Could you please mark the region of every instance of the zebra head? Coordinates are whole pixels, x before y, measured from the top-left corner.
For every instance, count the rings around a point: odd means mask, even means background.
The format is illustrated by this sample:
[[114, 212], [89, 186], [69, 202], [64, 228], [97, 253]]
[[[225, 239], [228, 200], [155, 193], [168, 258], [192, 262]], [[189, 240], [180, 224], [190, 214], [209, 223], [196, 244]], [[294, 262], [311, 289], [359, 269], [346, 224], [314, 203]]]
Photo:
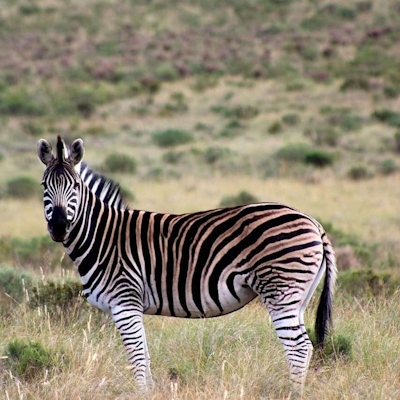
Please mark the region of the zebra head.
[[38, 156], [40, 160], [46, 167], [43, 177], [42, 182], [44, 190], [44, 212], [48, 225], [48, 230], [52, 239], [57, 242], [62, 242], [68, 233], [70, 225], [74, 220], [77, 215], [77, 208], [79, 201], [79, 188], [81, 183], [81, 179], [75, 168], [79, 164], [83, 157], [84, 153], [84, 147], [82, 139], [78, 139], [73, 142], [69, 149], [59, 135], [57, 141], [57, 152], [56, 156], [53, 155], [51, 146], [46, 140], [42, 139], [38, 142]]

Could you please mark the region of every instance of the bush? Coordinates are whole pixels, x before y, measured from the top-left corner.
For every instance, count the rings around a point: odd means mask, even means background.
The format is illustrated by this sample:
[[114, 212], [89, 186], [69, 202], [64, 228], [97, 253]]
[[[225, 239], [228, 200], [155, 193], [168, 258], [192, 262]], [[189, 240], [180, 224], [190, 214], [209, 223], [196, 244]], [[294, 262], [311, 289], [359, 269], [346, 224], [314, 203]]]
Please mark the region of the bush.
[[0, 92], [0, 115], [35, 116], [41, 116], [47, 113], [47, 108], [40, 98], [37, 94], [33, 95], [27, 92], [25, 88], [17, 88], [19, 87]]
[[282, 116], [282, 119], [283, 123], [289, 126], [297, 126], [300, 121], [300, 116], [297, 114], [286, 114]]
[[29, 199], [40, 195], [40, 188], [37, 182], [32, 178], [24, 176], [13, 178], [7, 182], [7, 195], [14, 198], [23, 199]]
[[29, 303], [32, 308], [45, 306], [50, 313], [67, 313], [83, 303], [82, 288], [82, 283], [76, 279], [67, 279], [63, 281], [49, 280], [41, 282], [32, 288], [32, 292]]
[[334, 155], [331, 153], [316, 149], [307, 153], [305, 156], [304, 161], [305, 164], [309, 164], [322, 168], [330, 165], [333, 164], [334, 159]]
[[185, 130], [179, 129], [168, 129], [166, 130], [152, 133], [152, 137], [153, 141], [160, 147], [171, 147], [186, 144], [193, 141], [193, 135], [189, 132]]
[[179, 163], [184, 159], [185, 155], [185, 153], [181, 151], [175, 151], [171, 150], [163, 154], [162, 158], [165, 163], [175, 165]]
[[350, 168], [347, 174], [348, 174], [349, 178], [353, 179], [354, 180], [360, 180], [367, 179], [370, 175], [367, 168], [364, 166], [360, 166], [354, 166]]
[[268, 133], [273, 134], [278, 134], [282, 132], [283, 131], [283, 127], [281, 123], [278, 121], [274, 121], [268, 128]]
[[400, 284], [400, 278], [387, 273], [375, 271], [369, 267], [368, 269], [353, 270], [343, 271], [338, 278], [338, 283], [340, 290], [345, 292], [352, 296], [360, 297], [361, 296], [370, 296], [391, 295], [395, 293]]
[[230, 149], [228, 148], [223, 147], [219, 147], [215, 146], [217, 147], [209, 147], [203, 152], [203, 156], [206, 163], [212, 165], [213, 165], [230, 154]]
[[327, 339], [323, 348], [318, 348], [316, 338], [315, 330], [307, 328], [307, 331], [310, 339], [313, 345], [316, 350], [316, 360], [338, 359], [338, 358], [351, 360], [352, 356], [352, 342], [350, 338], [345, 335], [339, 334], [335, 334]]
[[7, 363], [13, 374], [19, 378], [27, 380], [36, 379], [42, 374], [44, 377], [45, 371], [55, 366], [52, 353], [44, 347], [41, 343], [34, 341], [25, 341], [17, 339], [14, 339], [8, 343], [5, 348], [5, 353], [8, 358]]
[[304, 135], [310, 138], [314, 144], [320, 145], [333, 146], [331, 147], [337, 146], [340, 136], [339, 132], [333, 128], [329, 126], [321, 125], [323, 126], [315, 126], [312, 122], [309, 127], [305, 129]]
[[156, 77], [160, 79], [160, 80], [169, 81], [176, 80], [179, 76], [179, 74], [177, 70], [173, 64], [169, 62], [164, 62], [156, 66], [155, 73]]
[[259, 201], [256, 196], [246, 191], [241, 191], [236, 195], [223, 197], [219, 205], [221, 207], [230, 207], [235, 206], [244, 205], [252, 203], [255, 203]]
[[395, 132], [394, 136], [395, 142], [395, 148], [396, 152], [400, 153], [400, 131], [396, 131], [398, 132]]
[[23, 124], [23, 130], [28, 134], [35, 137], [39, 137], [44, 136], [45, 130], [42, 124], [38, 122], [34, 121], [28, 121], [24, 123]]
[[369, 91], [370, 89], [370, 84], [368, 79], [362, 76], [352, 76], [347, 78], [343, 81], [343, 82], [340, 87], [340, 90], [344, 92], [350, 90], [358, 90]]
[[394, 127], [399, 128], [400, 128], [400, 113], [398, 113], [388, 109], [380, 109], [382, 110], [377, 110], [373, 112], [372, 117], [382, 122]]
[[379, 168], [380, 172], [384, 175], [390, 175], [397, 171], [398, 169], [398, 167], [396, 163], [393, 159], [385, 159], [380, 163]]
[[6, 267], [2, 266], [0, 269], [0, 297], [6, 297], [10, 296], [14, 301], [21, 302], [25, 298], [25, 294], [24, 290], [28, 290], [31, 288], [33, 281], [32, 275], [25, 271], [20, 270], [13, 268]]
[[260, 112], [258, 108], [254, 106], [244, 106], [240, 105], [232, 107], [217, 105], [219, 106], [212, 106], [211, 111], [215, 113], [220, 114], [226, 118], [243, 119], [251, 119], [257, 116]]
[[0, 237], [0, 257], [3, 262], [8, 262], [14, 265], [30, 265], [36, 267], [48, 266], [52, 268], [60, 264], [62, 258], [63, 260], [63, 266], [72, 266], [72, 261], [67, 257], [64, 258], [64, 249], [58, 244], [52, 241], [48, 234], [47, 236], [36, 237], [28, 239]]
[[104, 164], [104, 168], [107, 172], [116, 173], [135, 173], [137, 168], [137, 164], [136, 160], [132, 157], [125, 154], [113, 153], [108, 156], [105, 160]]

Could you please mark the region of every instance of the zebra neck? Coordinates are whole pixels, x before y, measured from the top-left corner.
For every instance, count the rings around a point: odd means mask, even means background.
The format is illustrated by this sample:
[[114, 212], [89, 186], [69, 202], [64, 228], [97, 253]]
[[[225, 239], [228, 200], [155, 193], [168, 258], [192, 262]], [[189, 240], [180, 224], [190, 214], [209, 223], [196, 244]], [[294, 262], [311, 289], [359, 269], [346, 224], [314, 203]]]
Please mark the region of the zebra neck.
[[72, 225], [67, 240], [64, 244], [67, 252], [74, 263], [77, 267], [81, 277], [86, 276], [91, 270], [105, 267], [110, 263], [114, 247], [114, 243], [117, 239], [118, 233], [117, 229], [118, 225], [117, 223], [121, 216], [119, 211], [109, 206], [94, 195], [87, 187], [83, 185], [82, 189], [80, 206], [78, 206], [79, 212], [77, 218]]

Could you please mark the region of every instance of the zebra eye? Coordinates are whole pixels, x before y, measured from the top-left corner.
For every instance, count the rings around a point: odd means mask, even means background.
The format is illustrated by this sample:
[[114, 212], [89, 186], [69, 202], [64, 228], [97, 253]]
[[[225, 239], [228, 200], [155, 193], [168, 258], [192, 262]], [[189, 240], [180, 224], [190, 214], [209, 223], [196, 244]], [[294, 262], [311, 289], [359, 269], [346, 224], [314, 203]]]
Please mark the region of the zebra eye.
[[43, 181], [41, 184], [45, 190], [46, 188], [47, 190], [47, 183]]
[[74, 184], [74, 189], [77, 189], [79, 185], [79, 183], [77, 180]]

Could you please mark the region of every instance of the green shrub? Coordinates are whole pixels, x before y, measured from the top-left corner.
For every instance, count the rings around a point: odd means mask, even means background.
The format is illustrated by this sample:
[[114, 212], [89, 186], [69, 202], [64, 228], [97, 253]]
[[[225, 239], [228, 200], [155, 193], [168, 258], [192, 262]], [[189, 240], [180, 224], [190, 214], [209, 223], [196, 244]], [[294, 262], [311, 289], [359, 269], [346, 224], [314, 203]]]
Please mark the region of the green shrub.
[[187, 112], [189, 108], [187, 102], [187, 101], [183, 93], [179, 92], [175, 92], [171, 94], [170, 99], [159, 112], [161, 116], [167, 116], [179, 113], [183, 113]]
[[382, 161], [379, 166], [379, 171], [384, 175], [390, 175], [397, 171], [398, 169], [398, 167], [396, 163], [393, 159], [386, 159]]
[[352, 343], [351, 339], [347, 336], [342, 334], [333, 334], [332, 336], [328, 337], [323, 348], [318, 348], [316, 338], [315, 330], [307, 328], [307, 332], [310, 339], [313, 345], [316, 350], [316, 360], [338, 359], [343, 359], [352, 360]]
[[304, 162], [306, 155], [313, 151], [313, 147], [305, 143], [291, 143], [282, 147], [277, 151], [276, 156], [280, 159], [289, 162]]
[[268, 128], [268, 133], [271, 134], [278, 134], [282, 132], [283, 131], [283, 127], [281, 123], [278, 121], [274, 121]]
[[0, 297], [9, 296], [15, 301], [20, 302], [25, 298], [25, 294], [24, 290], [28, 290], [31, 288], [34, 281], [32, 275], [25, 271], [13, 268], [2, 266], [0, 269]]
[[13, 238], [5, 237], [6, 236], [0, 237], [0, 257], [3, 262], [7, 262], [13, 265], [29, 265], [34, 267], [45, 266], [52, 268], [60, 264], [61, 260], [63, 260], [63, 266], [68, 267], [72, 265], [72, 261], [68, 257], [64, 257], [64, 249], [58, 244], [52, 241], [49, 235], [39, 237], [34, 237], [30, 239]]
[[106, 158], [104, 162], [104, 170], [108, 172], [115, 173], [135, 173], [137, 168], [137, 164], [136, 159], [132, 157], [125, 154], [117, 153], [113, 153]]
[[231, 107], [219, 105], [211, 107], [211, 111], [215, 113], [220, 114], [226, 118], [243, 119], [251, 119], [257, 116], [260, 112], [258, 108], [254, 106], [246, 106], [240, 105]]
[[400, 153], [400, 131], [396, 131], [398, 132], [395, 132], [394, 136], [395, 142], [395, 151], [398, 153]]
[[44, 375], [46, 370], [53, 368], [55, 366], [52, 353], [44, 347], [41, 343], [34, 341], [25, 341], [18, 339], [13, 339], [5, 345], [5, 354], [7, 357], [7, 366], [11, 369], [12, 373], [20, 379], [28, 380], [37, 379], [40, 375]]
[[25, 88], [13, 87], [8, 90], [0, 92], [0, 115], [35, 116], [41, 116], [46, 114], [48, 110], [45, 104], [41, 99], [41, 97], [37, 94], [31, 94], [27, 92]]
[[179, 76], [179, 74], [177, 70], [173, 64], [169, 62], [163, 62], [156, 66], [155, 73], [156, 77], [160, 79], [165, 81], [169, 81], [176, 80]]
[[203, 157], [206, 163], [212, 165], [216, 164], [216, 163], [224, 158], [231, 153], [229, 148], [214, 146], [213, 147], [209, 147], [203, 151]]
[[333, 164], [334, 159], [334, 155], [325, 151], [316, 149], [314, 150], [309, 152], [305, 155], [304, 162], [305, 164], [309, 164], [322, 168], [330, 165]]
[[385, 86], [383, 90], [384, 93], [386, 97], [392, 99], [397, 98], [400, 94], [400, 87], [398, 86]]
[[327, 125], [322, 125], [318, 126], [313, 123], [310, 123], [309, 127], [305, 129], [304, 135], [310, 138], [314, 144], [320, 145], [333, 146], [331, 147], [337, 146], [340, 136], [339, 132], [335, 129]]
[[24, 176], [20, 176], [12, 179], [7, 182], [7, 195], [14, 198], [21, 199], [29, 199], [33, 197], [38, 197], [41, 191], [39, 186], [37, 182], [32, 178]]
[[259, 201], [256, 196], [246, 191], [241, 191], [236, 195], [223, 197], [219, 205], [221, 207], [230, 207], [235, 206], [244, 205], [252, 203], [255, 203]]
[[398, 113], [388, 109], [380, 109], [382, 110], [377, 110], [372, 113], [372, 117], [382, 122], [394, 127], [399, 128], [400, 128], [400, 113]]
[[30, 135], [36, 137], [40, 137], [44, 136], [45, 130], [43, 126], [40, 122], [32, 121], [28, 121], [22, 124], [24, 132], [25, 132]]
[[193, 141], [193, 135], [189, 132], [185, 130], [179, 129], [167, 129], [167, 130], [155, 132], [151, 135], [153, 140], [158, 146], [163, 147], [171, 147], [186, 144]]
[[370, 89], [370, 84], [368, 79], [362, 76], [350, 76], [344, 80], [340, 87], [340, 90], [344, 92], [350, 90], [358, 90], [369, 91]]
[[384, 272], [376, 271], [370, 268], [367, 269], [353, 270], [344, 271], [339, 274], [338, 281], [338, 285], [341, 291], [345, 292], [350, 295], [358, 297], [363, 296], [393, 295], [400, 285], [400, 278]]
[[75, 308], [83, 303], [82, 290], [82, 283], [76, 279], [67, 279], [63, 281], [50, 280], [42, 281], [33, 287], [29, 303], [32, 308], [45, 306], [50, 313], [65, 313]]
[[163, 161], [169, 164], [175, 165], [181, 162], [185, 157], [185, 153], [181, 151], [176, 151], [172, 150], [163, 154], [163, 158], [162, 156]]
[[216, 87], [218, 85], [220, 77], [218, 75], [214, 74], [203, 74], [197, 76], [195, 81], [193, 85], [191, 86], [192, 90], [196, 91], [197, 92], [203, 92], [208, 89]]
[[366, 179], [370, 177], [370, 174], [368, 170], [365, 166], [360, 165], [358, 166], [354, 166], [350, 168], [347, 174], [349, 178], [353, 179], [354, 180], [361, 180]]
[[286, 114], [282, 116], [282, 119], [283, 123], [289, 126], [297, 126], [300, 121], [300, 116], [297, 114]]

